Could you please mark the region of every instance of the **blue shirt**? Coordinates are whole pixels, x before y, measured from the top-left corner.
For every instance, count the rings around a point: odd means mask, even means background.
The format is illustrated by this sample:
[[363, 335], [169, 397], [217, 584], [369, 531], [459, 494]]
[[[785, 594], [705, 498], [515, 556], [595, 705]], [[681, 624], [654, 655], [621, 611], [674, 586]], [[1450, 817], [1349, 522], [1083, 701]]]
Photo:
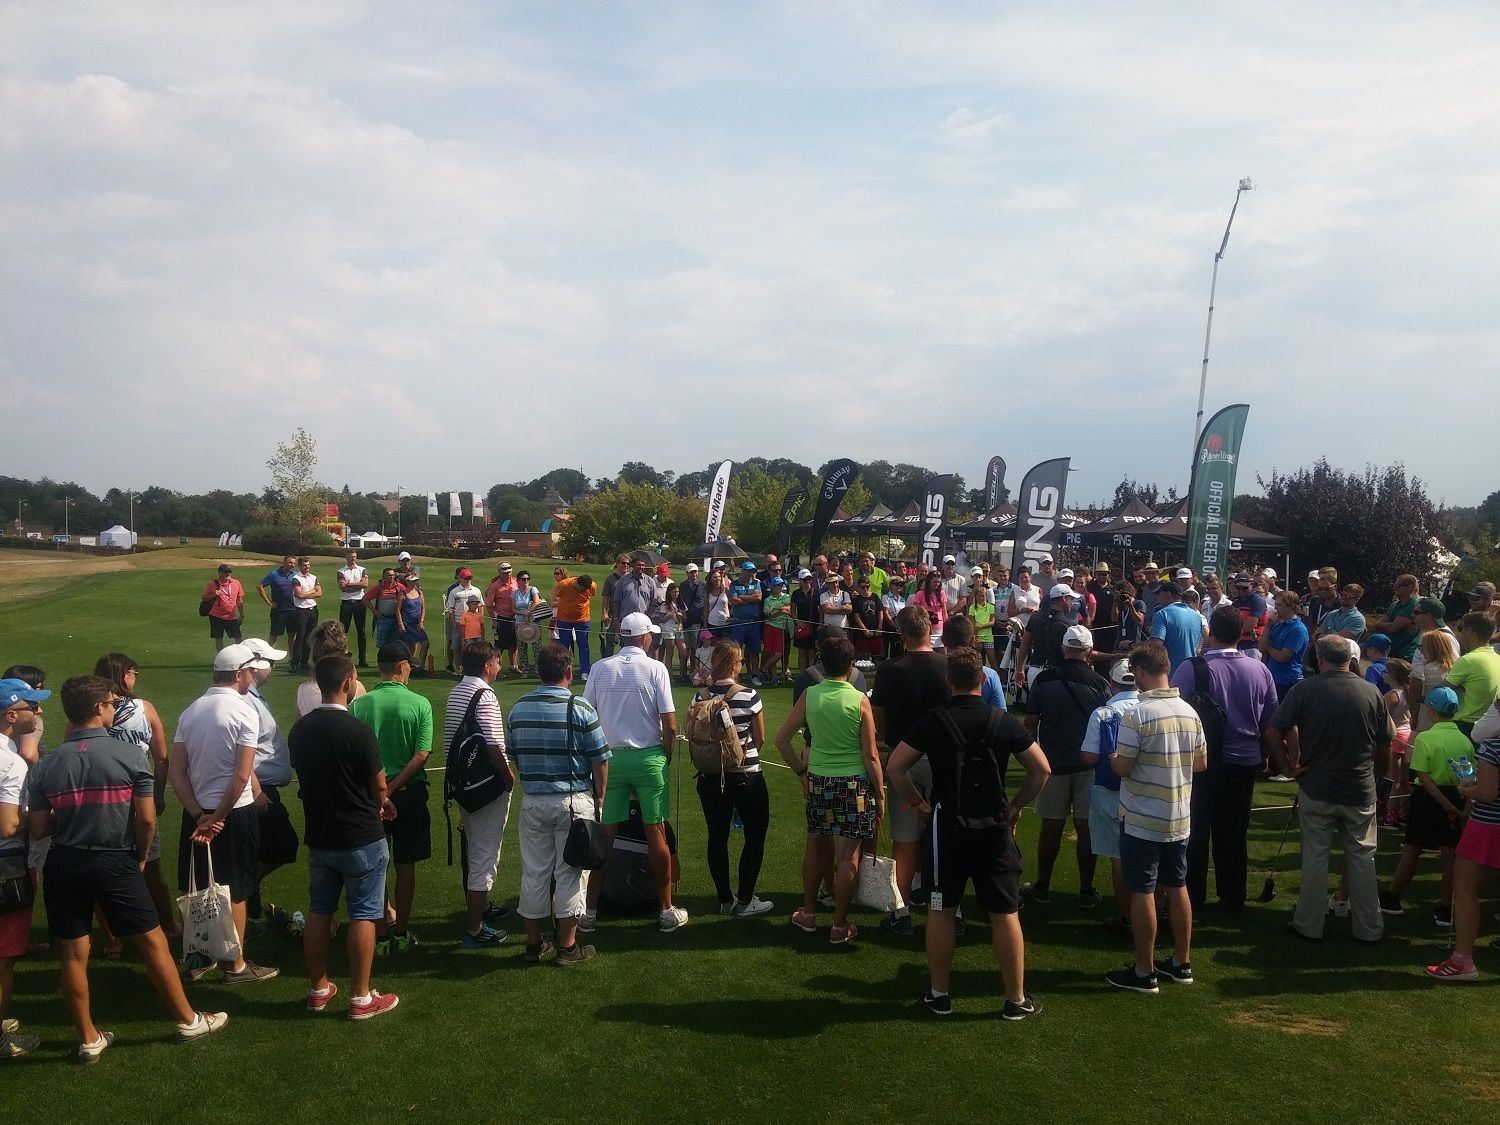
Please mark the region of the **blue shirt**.
[[1004, 690], [999, 675], [992, 667], [984, 666], [984, 679], [981, 689], [981, 697], [984, 702], [1002, 711], [1007, 711], [1007, 707]]
[[[737, 622], [756, 622], [761, 620], [762, 613], [760, 601], [752, 601], [731, 606], [731, 620]], [[760, 593], [761, 589], [759, 582], [752, 574], [746, 582], [732, 584], [729, 589], [729, 595], [731, 599]]]
[[294, 599], [296, 592], [295, 574], [285, 574], [278, 568], [265, 576], [259, 584], [270, 591], [271, 607], [277, 610], [291, 610], [295, 608]]
[[[514, 767], [524, 794], [539, 795], [592, 792], [592, 767], [611, 756], [594, 706], [565, 687], [544, 685], [523, 696], [511, 707], [507, 723], [506, 752]], [[568, 701], [573, 700], [572, 751], [569, 751]]]
[[[1116, 693], [1102, 706], [1094, 710], [1090, 715], [1081, 747], [1082, 752], [1099, 755], [1095, 769], [1094, 785], [1118, 792], [1121, 780], [1110, 765], [1118, 735], [1119, 717], [1138, 706], [1139, 694], [1132, 689]], [[1104, 726], [1107, 722], [1112, 730], [1105, 736]]]
[[1371, 662], [1365, 672], [1365, 679], [1383, 693], [1389, 689], [1384, 681], [1384, 677], [1388, 661], [1382, 659]]
[[1325, 613], [1319, 621], [1318, 628], [1320, 633], [1333, 634], [1348, 632], [1357, 640], [1366, 630], [1366, 619], [1359, 609], [1347, 609], [1339, 608]]
[[1174, 672], [1184, 662], [1197, 654], [1203, 631], [1203, 618], [1198, 612], [1182, 602], [1173, 602], [1158, 608], [1151, 624], [1150, 637], [1163, 640], [1170, 658], [1171, 668]]
[[1287, 621], [1275, 621], [1269, 627], [1269, 644], [1274, 649], [1290, 649], [1291, 655], [1288, 661], [1282, 662], [1272, 659], [1267, 659], [1267, 665], [1272, 674], [1273, 681], [1278, 685], [1293, 685], [1302, 678], [1304, 658], [1309, 639], [1307, 627], [1298, 617]]

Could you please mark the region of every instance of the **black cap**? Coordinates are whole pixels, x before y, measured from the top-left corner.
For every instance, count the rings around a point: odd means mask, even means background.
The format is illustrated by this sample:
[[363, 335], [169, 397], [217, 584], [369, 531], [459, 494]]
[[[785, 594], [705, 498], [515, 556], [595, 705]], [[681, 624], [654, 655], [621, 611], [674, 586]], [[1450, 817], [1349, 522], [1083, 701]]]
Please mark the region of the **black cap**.
[[377, 653], [377, 662], [381, 665], [393, 665], [403, 661], [411, 661], [411, 652], [406, 642], [399, 640], [391, 640], [380, 646]]

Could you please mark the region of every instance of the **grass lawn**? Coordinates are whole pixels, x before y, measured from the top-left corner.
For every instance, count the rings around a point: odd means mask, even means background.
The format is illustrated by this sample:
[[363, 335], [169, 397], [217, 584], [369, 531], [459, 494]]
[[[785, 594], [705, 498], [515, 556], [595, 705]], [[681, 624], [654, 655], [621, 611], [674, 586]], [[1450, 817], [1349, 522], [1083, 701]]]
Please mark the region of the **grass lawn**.
[[[1482, 938], [1478, 986], [1430, 985], [1420, 967], [1441, 958], [1448, 939], [1432, 923], [1437, 858], [1430, 858], [1381, 946], [1361, 946], [1332, 918], [1323, 944], [1301, 942], [1282, 930], [1298, 884], [1296, 835], [1288, 843], [1276, 901], [1230, 918], [1206, 909], [1196, 923], [1193, 986], [1146, 997], [1111, 990], [1101, 976], [1129, 959], [1126, 946], [1099, 925], [1109, 908], [1078, 910], [1070, 843], [1058, 865], [1052, 905], [1024, 909], [1028, 986], [1046, 1005], [1037, 1019], [1004, 1024], [987, 925], [975, 918], [959, 946], [952, 986], [956, 1015], [940, 1023], [914, 1005], [927, 980], [920, 940], [885, 936], [872, 913], [855, 914], [863, 935], [849, 947], [829, 947], [826, 930], [805, 936], [786, 923], [799, 892], [803, 829], [800, 790], [788, 770], [767, 766], [774, 816], [759, 892], [778, 907], [764, 920], [721, 919], [702, 855], [705, 832], [686, 768], [677, 825], [684, 867], [679, 900], [693, 920], [676, 934], [658, 934], [654, 919], [604, 921], [593, 938], [601, 956], [580, 969], [524, 965], [519, 921], [500, 950], [460, 950], [461, 898], [457, 870], [446, 868], [439, 797], [434, 793], [434, 859], [421, 868], [413, 929], [423, 944], [406, 957], [377, 959], [376, 987], [401, 994], [396, 1013], [358, 1028], [335, 1015], [307, 1016], [300, 945], [278, 934], [251, 943], [250, 956], [283, 972], [270, 984], [188, 986], [193, 1003], [231, 1013], [229, 1029], [208, 1041], [180, 1046], [136, 961], [93, 964], [94, 1016], [119, 1039], [96, 1069], [73, 1066], [73, 1033], [56, 994], [56, 962], [45, 954], [20, 962], [11, 1012], [45, 1042], [36, 1057], [0, 1066], [7, 1122], [101, 1119], [302, 1120], [570, 1119], [677, 1120], [981, 1119], [1263, 1121], [1268, 1113], [1306, 1119], [1432, 1121], [1482, 1113], [1500, 1097], [1500, 1080], [1482, 1045], [1492, 1041], [1500, 955]], [[125, 651], [142, 664], [139, 691], [160, 709], [170, 737], [181, 709], [207, 686], [212, 646], [195, 604], [217, 556], [205, 547], [198, 570], [156, 569], [147, 558], [114, 570], [28, 572], [26, 597], [0, 599], [0, 663], [40, 663], [53, 690], [108, 650]], [[1286, 817], [1274, 810], [1254, 815], [1250, 890], [1258, 890]], [[270, 878], [266, 897], [291, 909], [306, 907], [305, 868], [297, 865]], [[513, 905], [519, 860], [510, 828], [496, 897]], [[295, 679], [277, 673], [269, 686], [273, 710], [289, 726]], [[765, 690], [768, 732], [786, 715], [789, 689]], [[1293, 787], [1262, 786], [1256, 806], [1289, 804]], [[174, 872], [178, 807], [171, 801], [164, 866]], [[452, 681], [413, 681], [438, 711]], [[246, 633], [264, 631], [267, 614], [252, 592]], [[433, 560], [423, 568], [437, 594], [453, 563]], [[1399, 838], [1381, 834], [1381, 875], [1393, 867]], [[65, 719], [56, 698], [47, 707], [49, 742], [58, 739]], [[1037, 820], [1025, 816], [1019, 842], [1030, 857]], [[248, 588], [265, 571], [245, 559], [237, 574]], [[530, 684], [497, 684], [506, 708]], [[527, 565], [550, 590], [550, 562]], [[318, 560], [327, 587], [334, 560]], [[478, 566], [481, 587], [494, 567]]]

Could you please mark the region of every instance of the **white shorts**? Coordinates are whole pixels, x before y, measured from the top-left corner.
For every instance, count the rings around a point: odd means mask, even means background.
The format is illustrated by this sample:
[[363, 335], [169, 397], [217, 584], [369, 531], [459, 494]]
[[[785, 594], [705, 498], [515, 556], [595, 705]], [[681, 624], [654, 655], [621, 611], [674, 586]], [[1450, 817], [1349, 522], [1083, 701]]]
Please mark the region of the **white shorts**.
[[494, 885], [509, 808], [510, 793], [508, 792], [486, 806], [471, 813], [459, 808], [464, 840], [465, 874], [465, 889], [469, 891], [490, 891]]
[[573, 819], [593, 819], [595, 808], [594, 799], [589, 792], [567, 794], [523, 795], [520, 812], [521, 885], [519, 899], [519, 913], [523, 918], [538, 920], [549, 917], [574, 918], [582, 915], [586, 910], [585, 894], [588, 873], [564, 863], [563, 854]]

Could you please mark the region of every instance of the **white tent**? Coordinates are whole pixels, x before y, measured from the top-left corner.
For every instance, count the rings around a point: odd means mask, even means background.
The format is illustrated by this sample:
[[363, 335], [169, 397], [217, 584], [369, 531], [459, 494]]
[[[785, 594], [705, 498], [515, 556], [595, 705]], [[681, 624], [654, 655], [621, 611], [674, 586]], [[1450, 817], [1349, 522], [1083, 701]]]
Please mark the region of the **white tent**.
[[368, 531], [366, 533], [349, 537], [348, 545], [354, 548], [361, 548], [382, 547], [387, 545], [391, 542], [390, 538], [378, 532]]
[[117, 524], [100, 533], [98, 537], [98, 544], [103, 547], [129, 550], [135, 546], [135, 535], [123, 526]]

